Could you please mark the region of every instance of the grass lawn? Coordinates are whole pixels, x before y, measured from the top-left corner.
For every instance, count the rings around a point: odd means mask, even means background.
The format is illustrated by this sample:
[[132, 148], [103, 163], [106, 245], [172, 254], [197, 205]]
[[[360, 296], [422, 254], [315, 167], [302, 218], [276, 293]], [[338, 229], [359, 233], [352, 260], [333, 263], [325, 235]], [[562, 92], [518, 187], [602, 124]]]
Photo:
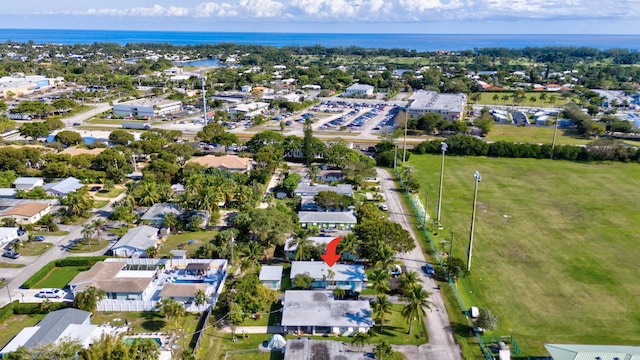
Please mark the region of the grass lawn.
[[[532, 107], [553, 107], [560, 108], [567, 104], [570, 101], [571, 97], [564, 99], [560, 95], [560, 93], [547, 92], [545, 101], [541, 103], [540, 96], [543, 92], [536, 91], [532, 92], [526, 92], [525, 101], [516, 105], [511, 96], [514, 92], [506, 91], [504, 92], [481, 92], [481, 98], [476, 104], [483, 105], [508, 105]], [[551, 96], [554, 96], [556, 100], [552, 105], [550, 102]], [[504, 95], [510, 96], [508, 100], [501, 100]], [[495, 100], [493, 99], [494, 95], [498, 95], [499, 99]], [[531, 101], [532, 97], [536, 99], [535, 101]]]
[[[637, 192], [636, 180], [640, 175], [640, 165], [616, 163], [588, 164], [564, 161], [467, 157], [447, 157], [444, 178], [442, 221], [447, 234], [453, 227], [456, 235], [453, 251], [455, 257], [465, 258], [471, 213], [474, 183], [473, 172], [477, 169], [483, 177], [478, 189], [477, 211], [471, 276], [460, 281], [458, 288], [465, 304], [489, 308], [498, 318], [501, 325], [492, 335], [512, 335], [522, 348], [524, 355], [546, 356], [543, 343], [632, 344], [640, 342], [640, 285], [635, 268], [635, 259], [640, 258], [640, 235], [635, 229], [640, 220], [635, 197], [629, 195]], [[419, 183], [433, 195], [438, 192], [440, 156], [414, 156], [409, 163], [415, 168]]]
[[121, 237], [125, 235], [130, 229], [129, 227], [123, 226], [124, 227], [112, 228], [108, 228], [107, 231]]
[[[171, 234], [167, 240], [163, 244], [159, 252], [160, 255], [169, 255], [171, 250], [180, 249], [187, 250], [189, 257], [195, 257], [195, 254], [198, 248], [216, 237], [217, 231], [200, 231], [192, 232], [186, 231], [179, 234]], [[190, 240], [195, 240], [190, 244]]]
[[58, 288], [62, 289], [78, 274], [83, 271], [89, 270], [90, 266], [71, 266], [67, 267], [54, 267], [50, 273], [39, 282], [32, 287], [34, 288]]
[[259, 318], [255, 319], [251, 317], [247, 318], [244, 322], [237, 326], [274, 326], [281, 323], [281, 319], [282, 313], [278, 310], [283, 307], [278, 303], [274, 303], [269, 310], [270, 314], [268, 315], [263, 315]]
[[125, 189], [123, 188], [115, 188], [113, 189], [108, 191], [104, 190], [100, 190], [94, 194], [99, 197], [110, 198], [114, 198], [116, 197], [125, 191]]
[[36, 325], [39, 321], [43, 319], [45, 315], [39, 314], [35, 314], [33, 315], [14, 315], [4, 322], [0, 323], [0, 348], [2, 348], [16, 335], [24, 328]]
[[[554, 127], [547, 127], [533, 126], [521, 127], [510, 124], [494, 124], [491, 130], [484, 140], [493, 142], [498, 141], [503, 141], [523, 143], [550, 144], [553, 142], [553, 137]], [[574, 129], [558, 129], [556, 136], [556, 145], [584, 145], [594, 140], [581, 137]]]
[[93, 202], [94, 206], [93, 207], [97, 209], [99, 209], [107, 205], [110, 202], [107, 200], [94, 200]]
[[0, 262], [0, 268], [21, 268], [27, 266], [24, 264], [18, 264], [10, 263]]
[[[230, 350], [241, 350], [258, 349], [258, 346], [269, 339], [273, 334], [248, 334], [247, 337], [241, 336], [237, 336], [237, 342], [232, 341], [233, 335], [230, 333], [224, 333], [220, 331], [215, 327], [208, 327], [202, 339], [200, 350], [197, 351], [198, 359], [209, 359], [214, 360], [223, 359], [226, 352]], [[250, 356], [259, 356], [259, 354], [238, 354], [234, 359], [270, 359], [270, 357], [247, 357]]]
[[48, 242], [37, 242], [24, 242], [23, 243], [19, 251], [20, 254], [24, 256], [36, 256], [44, 254], [45, 252], [53, 246], [53, 244]]
[[65, 236], [69, 234], [69, 232], [60, 230], [60, 231], [51, 232], [47, 231], [34, 231], [30, 233], [33, 233], [34, 235], [53, 236]]
[[407, 334], [408, 328], [408, 322], [401, 316], [401, 311], [404, 305], [402, 304], [392, 304], [392, 313], [387, 315], [381, 332], [378, 325], [374, 326], [373, 331], [374, 336], [370, 339], [370, 343], [374, 344], [379, 342], [382, 338], [386, 340], [391, 344], [408, 345], [420, 345], [428, 342], [428, 336], [422, 318], [414, 320], [412, 328], [411, 334]]
[[104, 239], [99, 240], [95, 239], [91, 239], [89, 243], [85, 240], [80, 241], [75, 243], [68, 251], [74, 253], [86, 253], [95, 252], [105, 248], [109, 246], [109, 242]]

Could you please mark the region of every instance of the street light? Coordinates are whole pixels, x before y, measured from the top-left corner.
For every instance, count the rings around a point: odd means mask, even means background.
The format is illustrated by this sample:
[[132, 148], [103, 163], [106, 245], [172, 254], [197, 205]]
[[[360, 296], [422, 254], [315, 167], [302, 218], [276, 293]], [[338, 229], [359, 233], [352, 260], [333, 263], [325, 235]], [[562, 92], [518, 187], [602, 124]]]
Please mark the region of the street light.
[[441, 212], [442, 191], [443, 185], [444, 162], [445, 156], [445, 152], [447, 151], [448, 145], [444, 142], [440, 142], [442, 153], [441, 168], [440, 179], [439, 190], [439, 194], [437, 206], [437, 215], [436, 219], [439, 226], [440, 226]]
[[467, 267], [467, 271], [470, 271], [471, 267], [471, 263], [473, 244], [474, 228], [476, 208], [478, 183], [481, 181], [481, 174], [476, 170], [474, 174], [475, 180], [474, 192], [473, 203], [473, 207], [471, 221], [470, 236], [468, 252]]

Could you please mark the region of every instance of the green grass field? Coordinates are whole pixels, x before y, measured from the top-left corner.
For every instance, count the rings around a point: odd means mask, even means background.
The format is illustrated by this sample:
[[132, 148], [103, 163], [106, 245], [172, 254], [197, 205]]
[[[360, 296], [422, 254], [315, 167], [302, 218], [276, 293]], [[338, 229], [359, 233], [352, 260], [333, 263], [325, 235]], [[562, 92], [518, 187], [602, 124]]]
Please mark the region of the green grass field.
[[[553, 140], [554, 127], [550, 127], [530, 126], [522, 127], [511, 124], [493, 124], [490, 132], [484, 140], [493, 142], [502, 141], [522, 143], [551, 144]], [[584, 145], [594, 140], [588, 139], [579, 136], [578, 132], [572, 129], [558, 129], [556, 136], [556, 145]]]
[[75, 276], [81, 272], [89, 269], [89, 266], [71, 266], [67, 267], [56, 267], [44, 278], [32, 287], [35, 288], [64, 288]]
[[[198, 248], [216, 237], [217, 231], [200, 231], [192, 232], [186, 231], [180, 234], [171, 234], [167, 240], [162, 245], [159, 251], [159, 255], [169, 255], [170, 251], [173, 250], [180, 249], [187, 250], [189, 257], [195, 257], [195, 254]], [[194, 240], [193, 244], [189, 244], [190, 240]]]
[[[504, 92], [482, 92], [481, 97], [477, 104], [486, 105], [521, 106], [532, 107], [562, 107], [568, 103], [571, 99], [571, 97], [563, 98], [560, 93], [552, 92], [546, 92], [546, 99], [540, 100], [540, 95], [545, 92], [534, 91], [526, 92], [525, 101], [520, 103], [516, 104], [511, 97], [513, 92], [506, 91]], [[501, 98], [505, 95], [509, 96], [509, 100], [504, 100]], [[553, 95], [555, 100], [552, 104], [550, 100]], [[494, 101], [494, 95], [498, 95], [498, 99]], [[531, 101], [534, 97], [535, 101]]]
[[11, 317], [7, 320], [0, 324], [0, 348], [2, 348], [16, 335], [24, 328], [36, 325], [39, 321], [43, 319], [45, 315], [37, 314], [32, 315], [15, 315]]
[[22, 245], [19, 251], [21, 255], [26, 256], [38, 256], [44, 253], [54, 245], [48, 242], [33, 242], [29, 243], [27, 242]]
[[[442, 219], [447, 239], [451, 228], [455, 229], [454, 256], [466, 259], [474, 184], [473, 172], [477, 170], [483, 175], [478, 191], [476, 226], [471, 277], [460, 281], [459, 290], [466, 304], [488, 308], [499, 317], [502, 326], [490, 335], [513, 335], [522, 348], [525, 355], [546, 355], [543, 343], [635, 344], [640, 341], [640, 283], [634, 260], [640, 257], [640, 236], [636, 230], [640, 217], [635, 196], [640, 168], [638, 164], [609, 163], [605, 164], [586, 164], [563, 161], [466, 157], [446, 157], [442, 209]], [[438, 192], [440, 156], [414, 156], [410, 158], [424, 191], [428, 190], [433, 200]], [[434, 202], [430, 201], [429, 213], [435, 214]]]

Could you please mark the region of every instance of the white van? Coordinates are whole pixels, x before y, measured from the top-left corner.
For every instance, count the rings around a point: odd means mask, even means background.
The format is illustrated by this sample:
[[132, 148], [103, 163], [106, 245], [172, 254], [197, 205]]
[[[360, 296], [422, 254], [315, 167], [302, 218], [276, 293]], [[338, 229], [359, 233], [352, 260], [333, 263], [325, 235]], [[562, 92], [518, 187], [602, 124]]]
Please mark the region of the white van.
[[66, 292], [60, 289], [43, 289], [37, 293], [35, 297], [46, 298], [62, 298], [66, 297]]

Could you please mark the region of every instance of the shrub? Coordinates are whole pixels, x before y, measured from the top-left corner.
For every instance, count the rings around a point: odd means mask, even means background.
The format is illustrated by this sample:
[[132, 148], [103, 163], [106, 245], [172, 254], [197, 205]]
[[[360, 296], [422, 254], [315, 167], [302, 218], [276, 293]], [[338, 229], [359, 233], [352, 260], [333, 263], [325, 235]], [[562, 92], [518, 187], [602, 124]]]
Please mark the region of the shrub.
[[32, 287], [48, 275], [55, 266], [56, 261], [52, 261], [47, 264], [37, 271], [28, 279], [23, 283], [22, 287], [28, 289], [32, 288]]

